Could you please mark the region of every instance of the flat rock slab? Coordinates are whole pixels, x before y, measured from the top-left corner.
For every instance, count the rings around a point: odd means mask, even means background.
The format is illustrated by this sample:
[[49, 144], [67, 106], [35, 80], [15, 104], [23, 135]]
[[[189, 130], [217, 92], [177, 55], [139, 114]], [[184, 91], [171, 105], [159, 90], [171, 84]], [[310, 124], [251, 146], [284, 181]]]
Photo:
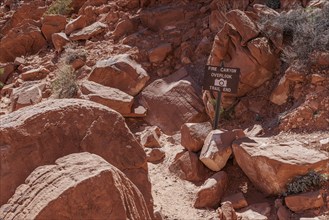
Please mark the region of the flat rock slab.
[[325, 173], [329, 173], [328, 168], [329, 158], [327, 152], [317, 150], [308, 148], [302, 142], [296, 141], [281, 143], [277, 140], [269, 138], [243, 138], [233, 142], [233, 151], [237, 162], [244, 172], [253, 183], [257, 187], [263, 192], [267, 194], [279, 194], [285, 191], [285, 187], [288, 182], [296, 176], [307, 174], [310, 170], [319, 171]]
[[181, 71], [162, 79], [159, 79], [153, 82], [142, 91], [141, 104], [149, 110], [145, 119], [149, 124], [158, 126], [165, 134], [172, 134], [180, 130], [181, 126], [185, 123], [190, 123], [201, 122], [205, 120], [205, 110], [201, 99], [198, 94], [198, 93], [193, 84], [193, 80], [187, 77], [187, 70], [181, 70]]
[[16, 187], [23, 183], [29, 174], [37, 167], [47, 164], [52, 164], [56, 159], [72, 153], [87, 152], [97, 154], [126, 174], [129, 179], [136, 185], [143, 194], [147, 203], [152, 211], [153, 203], [152, 205], [151, 187], [148, 176], [146, 157], [144, 150], [127, 127], [123, 117], [118, 113], [107, 107], [91, 101], [76, 99], [58, 99], [47, 101], [31, 106], [20, 109], [14, 112], [0, 117], [0, 146], [1, 150], [0, 159], [0, 204], [6, 203], [10, 197], [14, 194]]
[[118, 89], [105, 86], [102, 85], [91, 81], [84, 81], [81, 85], [81, 92], [87, 96], [89, 100], [102, 104], [117, 111], [124, 116], [131, 113], [131, 109], [133, 104], [134, 98]]
[[102, 60], [97, 62], [92, 71], [88, 79], [97, 83], [107, 86], [119, 89], [124, 92], [130, 95], [134, 96], [138, 94], [142, 90], [149, 79], [150, 78], [146, 71], [142, 67], [142, 66], [133, 60], [126, 54], [120, 54], [122, 55], [117, 55], [106, 60]]
[[104, 32], [107, 27], [107, 25], [100, 22], [96, 22], [88, 26], [83, 28], [83, 29], [70, 34], [69, 39], [74, 41], [77, 40], [87, 40], [103, 32]]
[[56, 160], [55, 165], [47, 165], [36, 168], [28, 177], [24, 184], [20, 185], [10, 200], [0, 208], [0, 218], [8, 220], [31, 219], [137, 219], [151, 219], [143, 196], [136, 186], [118, 169], [97, 155], [84, 152], [69, 155]]

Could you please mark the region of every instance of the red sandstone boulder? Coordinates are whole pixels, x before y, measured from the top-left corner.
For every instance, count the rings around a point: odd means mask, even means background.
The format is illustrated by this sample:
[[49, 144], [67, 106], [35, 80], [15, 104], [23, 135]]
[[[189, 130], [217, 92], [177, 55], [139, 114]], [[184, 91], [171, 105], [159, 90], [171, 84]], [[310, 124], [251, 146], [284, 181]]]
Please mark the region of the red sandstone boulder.
[[81, 15], [76, 18], [68, 22], [66, 26], [65, 27], [65, 34], [70, 35], [72, 32], [82, 29], [87, 26], [87, 20], [85, 16], [83, 15]]
[[20, 76], [24, 81], [29, 81], [40, 80], [46, 77], [47, 75], [50, 71], [42, 66], [36, 69], [32, 69], [22, 73]]
[[143, 25], [153, 30], [158, 31], [158, 30], [163, 28], [166, 26], [172, 25], [176, 23], [185, 19], [185, 16], [184, 9], [179, 7], [159, 7], [161, 8], [143, 10], [140, 14], [140, 18]]
[[130, 114], [134, 99], [133, 97], [115, 88], [107, 87], [91, 81], [84, 81], [81, 85], [80, 87], [81, 91], [86, 97], [86, 98], [90, 100], [101, 104], [113, 109], [117, 111], [124, 116]]
[[[278, 56], [272, 47], [270, 42], [267, 38], [261, 37], [257, 37], [258, 30], [251, 21], [247, 19], [245, 13], [240, 11], [234, 11], [241, 16], [234, 17], [233, 14], [231, 20], [237, 27], [230, 23], [226, 23], [222, 29], [218, 33], [215, 39], [211, 53], [208, 60], [209, 65], [219, 66], [223, 60], [226, 67], [233, 67], [240, 68], [241, 73], [239, 87], [237, 96], [242, 96], [258, 87], [271, 78], [274, 72], [277, 68], [278, 60]], [[226, 94], [224, 93], [222, 97], [222, 103], [224, 107], [230, 106], [234, 101], [235, 95]], [[210, 97], [205, 98], [205, 104], [207, 108], [212, 108], [210, 104]], [[242, 27], [248, 30], [246, 33], [242, 33], [239, 25], [243, 24], [248, 23]], [[207, 111], [211, 117], [213, 117], [211, 109]], [[247, 47], [241, 46], [245, 43]]]
[[292, 195], [285, 197], [285, 203], [286, 205], [291, 211], [296, 212], [302, 212], [311, 209], [319, 208], [325, 205], [323, 197], [323, 191], [313, 191], [315, 192], [310, 192], [298, 194], [296, 195]]
[[151, 63], [162, 63], [160, 62], [164, 61], [168, 54], [169, 53], [172, 51], [172, 47], [170, 43], [164, 43], [149, 51], [149, 59]]
[[203, 104], [194, 85], [193, 81], [190, 77], [186, 77], [187, 73], [184, 68], [166, 78], [160, 79], [153, 82], [142, 91], [141, 104], [149, 110], [145, 119], [149, 124], [158, 126], [164, 133], [171, 134], [180, 130], [181, 126], [185, 123], [201, 122], [206, 120]]
[[195, 203], [194, 202], [194, 207], [197, 208], [214, 208], [218, 207], [223, 195], [226, 190], [228, 183], [228, 179], [227, 174], [223, 171], [222, 171], [215, 174], [211, 177], [205, 181], [205, 182], [198, 191]]
[[50, 42], [52, 39], [52, 34], [63, 31], [65, 28], [67, 22], [66, 21], [66, 17], [62, 15], [45, 15], [42, 20], [42, 25], [41, 30], [46, 39], [46, 40]]
[[27, 178], [24, 183], [18, 187], [15, 193], [7, 203], [0, 208], [0, 218], [9, 220], [14, 219], [73, 219], [77, 218], [81, 219], [137, 219], [142, 220], [151, 218], [149, 213], [143, 196], [136, 186], [129, 180], [125, 174], [99, 156], [85, 152], [81, 153], [71, 154], [56, 160], [54, 165], [47, 165], [36, 168]]
[[127, 176], [138, 188], [142, 192], [151, 214], [153, 209], [151, 191], [147, 168], [146, 157], [142, 147], [136, 140], [133, 135], [127, 127], [122, 116], [118, 113], [102, 105], [87, 100], [71, 99], [59, 99], [46, 101], [33, 106], [18, 110], [12, 113], [6, 115], [0, 116], [0, 138], [1, 142], [0, 169], [0, 204], [4, 204], [14, 193], [16, 187], [24, 182], [25, 178], [37, 167], [42, 165], [54, 163], [57, 158], [73, 153], [87, 151], [101, 156], [107, 161], [127, 175]]
[[138, 94], [144, 87], [146, 83], [150, 78], [146, 71], [142, 67], [141, 65], [137, 63], [133, 60], [126, 54], [114, 56], [106, 60], [102, 60], [96, 63], [96, 64], [92, 70], [90, 75], [88, 79], [97, 83], [107, 86], [119, 89], [124, 92], [130, 95], [134, 96]]
[[16, 88], [14, 88], [10, 97], [11, 101], [11, 111], [15, 111], [21, 108], [39, 103], [42, 99], [42, 92], [41, 92], [43, 85], [36, 83], [38, 82], [27, 82], [23, 83], [20, 87]]
[[220, 171], [226, 164], [228, 160], [232, 153], [232, 147], [231, 149], [232, 142], [236, 139], [236, 135], [234, 131], [230, 131], [212, 130], [208, 135], [205, 140], [199, 157], [202, 162], [203, 163], [210, 169], [214, 171]]
[[33, 20], [38, 21], [43, 15], [47, 9], [47, 7], [45, 7], [45, 1], [41, 0], [35, 0], [27, 3], [21, 4], [15, 11], [8, 22], [7, 21], [5, 25], [1, 31], [1, 34], [5, 35], [9, 33], [10, 30], [14, 28], [19, 26], [27, 20]]
[[205, 167], [199, 160], [197, 154], [187, 151], [181, 155], [177, 158], [175, 160], [170, 166], [169, 169], [171, 172], [175, 174], [182, 179], [185, 180], [193, 182], [199, 182], [203, 181], [209, 176], [210, 172], [210, 170]]
[[100, 22], [96, 22], [86, 27], [81, 30], [74, 32], [70, 34], [69, 39], [74, 41], [79, 40], [88, 40], [93, 37], [103, 32], [104, 32], [107, 27], [107, 25]]
[[15, 60], [15, 58], [24, 55], [37, 53], [41, 49], [46, 46], [46, 41], [43, 36], [38, 26], [34, 25], [36, 23], [31, 21], [30, 23], [25, 23], [24, 25], [17, 27], [13, 29], [6, 35], [1, 39], [0, 44], [0, 62], [10, 62]]
[[113, 34], [114, 39], [118, 39], [123, 36], [127, 34], [130, 34], [137, 30], [138, 26], [137, 22], [132, 19], [125, 19], [121, 21], [116, 25], [115, 29], [112, 34]]
[[243, 208], [248, 206], [248, 203], [245, 198], [242, 192], [241, 192], [234, 194], [226, 197], [222, 199], [222, 203], [229, 202], [233, 205], [232, 206], [235, 210]]
[[239, 33], [242, 39], [241, 44], [244, 45], [250, 40], [255, 38], [259, 35], [260, 31], [258, 29], [256, 25], [243, 11], [239, 10], [231, 10], [230, 12], [226, 14], [227, 19], [228, 17], [228, 22], [234, 26]]
[[158, 127], [154, 126], [152, 127], [150, 127], [143, 132], [141, 133], [140, 137], [140, 141], [142, 145], [143, 146], [149, 148], [157, 148], [161, 147], [160, 140], [159, 140], [161, 133], [160, 129]]
[[66, 44], [70, 42], [69, 38], [67, 37], [65, 33], [54, 33], [52, 36], [52, 42], [56, 51], [59, 52], [61, 52]]
[[205, 123], [186, 123], [181, 126], [181, 145], [185, 148], [190, 151], [197, 152], [201, 150], [205, 140], [208, 134], [212, 131], [212, 127], [211, 123], [207, 122], [203, 122]]
[[308, 148], [302, 142], [296, 141], [285, 143], [278, 143], [275, 139], [265, 138], [255, 138], [251, 139], [247, 138], [243, 138], [233, 142], [233, 150], [236, 161], [244, 172], [257, 188], [259, 188], [264, 194], [279, 194], [285, 191], [286, 184], [295, 176], [308, 174], [309, 170], [320, 170], [325, 173], [329, 173], [328, 167], [329, 159], [327, 152]]

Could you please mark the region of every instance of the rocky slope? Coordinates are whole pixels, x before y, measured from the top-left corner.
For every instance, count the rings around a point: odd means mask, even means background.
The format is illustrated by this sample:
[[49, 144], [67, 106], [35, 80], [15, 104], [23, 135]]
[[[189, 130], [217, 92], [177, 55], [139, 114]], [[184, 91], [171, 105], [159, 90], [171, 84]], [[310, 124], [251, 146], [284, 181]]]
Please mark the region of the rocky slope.
[[[329, 3], [324, 0], [273, 0], [235, 1], [223, 0], [174, 1], [170, 0], [25, 0], [21, 1], [5, 0], [0, 3], [0, 158], [1, 182], [0, 217], [4, 219], [42, 219], [50, 217], [69, 218], [79, 215], [81, 219], [284, 219], [297, 219], [304, 217], [328, 218], [329, 208], [329, 46], [327, 36]], [[238, 94], [222, 93], [220, 129], [212, 131], [217, 93], [201, 90], [206, 64], [239, 68], [241, 72]], [[320, 46], [305, 55], [303, 66], [297, 58], [291, 62], [284, 55], [308, 36], [298, 35], [304, 26], [289, 26], [282, 17], [300, 21], [318, 22], [309, 34], [321, 30]], [[62, 183], [55, 193], [52, 188], [55, 181]], [[109, 198], [113, 191], [117, 197]]]

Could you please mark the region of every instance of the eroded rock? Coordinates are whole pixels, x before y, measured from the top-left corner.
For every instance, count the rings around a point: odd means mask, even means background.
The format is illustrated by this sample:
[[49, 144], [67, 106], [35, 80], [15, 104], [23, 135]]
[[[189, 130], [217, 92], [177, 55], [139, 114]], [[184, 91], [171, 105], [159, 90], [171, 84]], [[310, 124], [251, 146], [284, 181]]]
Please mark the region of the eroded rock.
[[72, 219], [79, 217], [81, 219], [138, 219], [142, 220], [151, 218], [142, 194], [134, 184], [129, 180], [125, 174], [99, 156], [85, 152], [86, 153], [78, 153], [69, 155], [56, 160], [54, 165], [47, 165], [36, 168], [27, 178], [24, 184], [20, 185], [17, 189], [15, 193], [8, 202], [0, 208], [0, 217], [4, 219], [63, 219], [67, 218]]

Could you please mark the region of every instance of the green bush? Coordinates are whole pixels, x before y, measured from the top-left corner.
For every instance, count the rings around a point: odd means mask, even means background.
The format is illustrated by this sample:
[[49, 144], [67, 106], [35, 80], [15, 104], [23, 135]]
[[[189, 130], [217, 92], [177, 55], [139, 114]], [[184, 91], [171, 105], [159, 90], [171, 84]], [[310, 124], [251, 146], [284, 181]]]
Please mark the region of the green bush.
[[283, 34], [284, 49], [282, 59], [289, 64], [296, 63], [302, 66], [308, 66], [313, 63], [311, 58], [314, 52], [322, 52], [329, 51], [329, 3], [326, 3], [322, 9], [314, 8], [300, 8], [287, 12], [283, 12], [277, 17], [272, 17], [264, 19], [262, 22], [262, 27], [271, 26], [275, 28], [263, 30], [265, 35], [269, 37], [276, 34], [274, 30], [281, 30]]
[[56, 14], [65, 15], [69, 14], [72, 10], [72, 8], [70, 6], [72, 2], [72, 0], [56, 0], [51, 4], [46, 12], [46, 14]]
[[75, 96], [77, 94], [78, 88], [76, 80], [76, 75], [72, 67], [68, 65], [63, 65], [58, 69], [56, 78], [55, 79], [52, 83], [51, 85], [53, 93], [56, 97], [61, 98], [71, 98]]
[[328, 180], [327, 179], [325, 176], [318, 173], [314, 171], [312, 171], [303, 176], [296, 176], [291, 182], [287, 184], [287, 189], [285, 193], [284, 192], [284, 196], [292, 194], [296, 194], [298, 193], [310, 191], [312, 188], [321, 186], [321, 184]]

